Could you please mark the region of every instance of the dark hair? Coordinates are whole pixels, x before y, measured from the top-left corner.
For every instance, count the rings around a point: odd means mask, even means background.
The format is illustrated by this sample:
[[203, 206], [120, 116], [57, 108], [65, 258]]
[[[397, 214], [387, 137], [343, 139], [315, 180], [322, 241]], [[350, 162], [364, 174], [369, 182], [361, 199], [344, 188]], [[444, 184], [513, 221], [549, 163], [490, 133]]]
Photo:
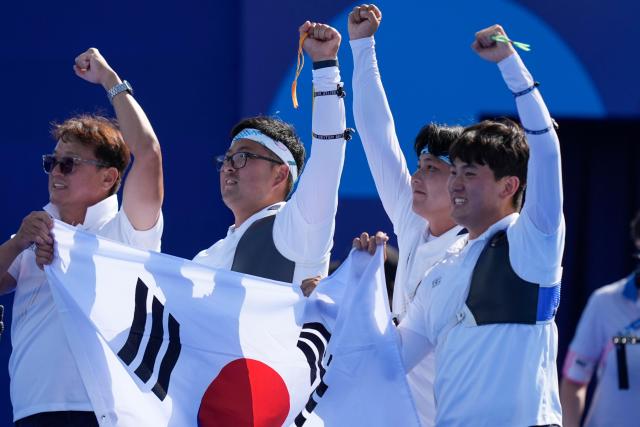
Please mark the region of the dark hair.
[[86, 114], [72, 117], [60, 124], [52, 123], [51, 135], [55, 140], [65, 143], [80, 143], [85, 146], [92, 147], [96, 159], [118, 170], [119, 176], [109, 193], [109, 197], [117, 192], [121, 184], [124, 173], [130, 162], [130, 152], [123, 139], [116, 121], [103, 116]]
[[[263, 116], [257, 116], [255, 117], [245, 118], [235, 125], [231, 131], [230, 136], [232, 138], [244, 129], [251, 128], [256, 129], [276, 141], [280, 142], [285, 145], [292, 154], [297, 166], [299, 177], [304, 166], [305, 154], [305, 149], [293, 126], [275, 117]], [[290, 174], [289, 176], [287, 190], [287, 195], [292, 191], [293, 183]]]
[[431, 123], [421, 128], [415, 139], [414, 147], [417, 157], [419, 158], [422, 151], [426, 145], [429, 152], [435, 156], [449, 155], [450, 148], [455, 141], [459, 138], [465, 128], [458, 126], [449, 126]]
[[513, 121], [505, 118], [496, 120], [486, 120], [466, 128], [458, 139], [452, 146], [450, 150], [451, 161], [457, 159], [469, 164], [474, 163], [481, 165], [487, 165], [493, 171], [496, 181], [506, 176], [515, 176], [519, 178], [521, 184], [513, 197], [513, 207], [519, 210], [522, 204], [524, 190], [526, 186], [527, 167], [529, 156], [529, 149], [523, 129]]
[[640, 211], [638, 211], [634, 217], [630, 224], [631, 237], [634, 243], [634, 245], [636, 241], [640, 240]]

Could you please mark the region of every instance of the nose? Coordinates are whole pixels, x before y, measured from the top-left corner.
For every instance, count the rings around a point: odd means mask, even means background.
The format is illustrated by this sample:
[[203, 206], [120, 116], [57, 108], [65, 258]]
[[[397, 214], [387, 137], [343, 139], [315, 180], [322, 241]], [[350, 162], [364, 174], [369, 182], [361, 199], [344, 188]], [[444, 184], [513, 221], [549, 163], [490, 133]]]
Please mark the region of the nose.
[[61, 170], [61, 164], [57, 162], [56, 162], [50, 173], [51, 175], [56, 176], [60, 176], [64, 175]]
[[450, 193], [452, 193], [456, 191], [460, 191], [464, 189], [463, 181], [460, 174], [455, 175], [451, 174], [450, 173], [448, 180], [448, 189]]
[[411, 177], [411, 181], [413, 184], [417, 184], [422, 182], [422, 177], [423, 175], [421, 169], [417, 169], [412, 175]]
[[236, 169], [233, 168], [231, 158], [225, 158], [220, 168], [220, 173], [227, 173], [232, 172]]

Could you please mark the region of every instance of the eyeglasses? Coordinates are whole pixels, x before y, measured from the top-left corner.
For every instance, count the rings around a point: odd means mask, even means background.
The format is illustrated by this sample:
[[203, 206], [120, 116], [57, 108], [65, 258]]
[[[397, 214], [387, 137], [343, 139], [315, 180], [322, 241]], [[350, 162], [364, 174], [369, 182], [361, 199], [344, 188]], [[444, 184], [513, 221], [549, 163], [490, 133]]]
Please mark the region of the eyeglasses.
[[58, 164], [60, 167], [60, 171], [63, 175], [67, 175], [73, 172], [75, 165], [82, 163], [92, 164], [98, 167], [108, 167], [109, 165], [103, 162], [97, 160], [85, 159], [73, 156], [65, 156], [58, 159], [52, 154], [42, 155], [43, 167], [45, 173], [50, 174]]
[[217, 171], [221, 171], [223, 167], [225, 162], [230, 162], [231, 167], [235, 169], [240, 169], [246, 166], [247, 161], [249, 158], [254, 159], [258, 159], [267, 161], [278, 164], [284, 164], [283, 162], [267, 157], [247, 152], [237, 152], [231, 155], [220, 155], [215, 157], [215, 163]]

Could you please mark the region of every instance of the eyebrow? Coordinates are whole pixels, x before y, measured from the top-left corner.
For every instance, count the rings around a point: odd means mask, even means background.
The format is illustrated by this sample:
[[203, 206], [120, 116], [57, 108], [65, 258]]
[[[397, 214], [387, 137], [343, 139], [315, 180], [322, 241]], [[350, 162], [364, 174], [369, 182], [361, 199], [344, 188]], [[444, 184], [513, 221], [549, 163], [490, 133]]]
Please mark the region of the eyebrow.
[[67, 157], [73, 157], [73, 156], [77, 157], [81, 157], [78, 153], [71, 151], [65, 152], [61, 154], [60, 152], [54, 149], [53, 153], [51, 154], [58, 155], [59, 155]]
[[464, 162], [460, 167], [461, 167], [464, 169], [477, 169], [478, 167], [478, 165], [477, 164], [469, 163]]

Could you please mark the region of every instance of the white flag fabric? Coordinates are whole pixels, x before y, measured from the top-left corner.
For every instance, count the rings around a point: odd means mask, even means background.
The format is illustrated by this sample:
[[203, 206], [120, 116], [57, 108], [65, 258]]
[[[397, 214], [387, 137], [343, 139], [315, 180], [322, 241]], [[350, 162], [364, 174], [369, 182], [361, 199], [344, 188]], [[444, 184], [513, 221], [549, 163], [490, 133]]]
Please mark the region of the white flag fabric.
[[77, 230], [57, 220], [53, 231], [56, 239], [54, 263], [45, 268], [71, 349], [101, 426], [257, 427], [294, 426], [419, 426], [402, 366], [395, 328], [391, 323], [382, 268], [382, 255], [371, 256], [362, 252], [353, 253], [333, 276], [324, 280], [308, 300], [292, 285], [232, 272], [212, 269], [177, 257], [136, 249]]
[[377, 250], [373, 258], [365, 252], [355, 250], [333, 275], [321, 282], [309, 299], [301, 338], [319, 328], [313, 325], [323, 325], [331, 336], [318, 371], [318, 378], [314, 384], [315, 388], [303, 410], [294, 421], [297, 427], [342, 426], [352, 426], [385, 427], [390, 426], [419, 427], [420, 423], [406, 378], [398, 343], [399, 338], [390, 313], [384, 274], [384, 265], [382, 250]]

